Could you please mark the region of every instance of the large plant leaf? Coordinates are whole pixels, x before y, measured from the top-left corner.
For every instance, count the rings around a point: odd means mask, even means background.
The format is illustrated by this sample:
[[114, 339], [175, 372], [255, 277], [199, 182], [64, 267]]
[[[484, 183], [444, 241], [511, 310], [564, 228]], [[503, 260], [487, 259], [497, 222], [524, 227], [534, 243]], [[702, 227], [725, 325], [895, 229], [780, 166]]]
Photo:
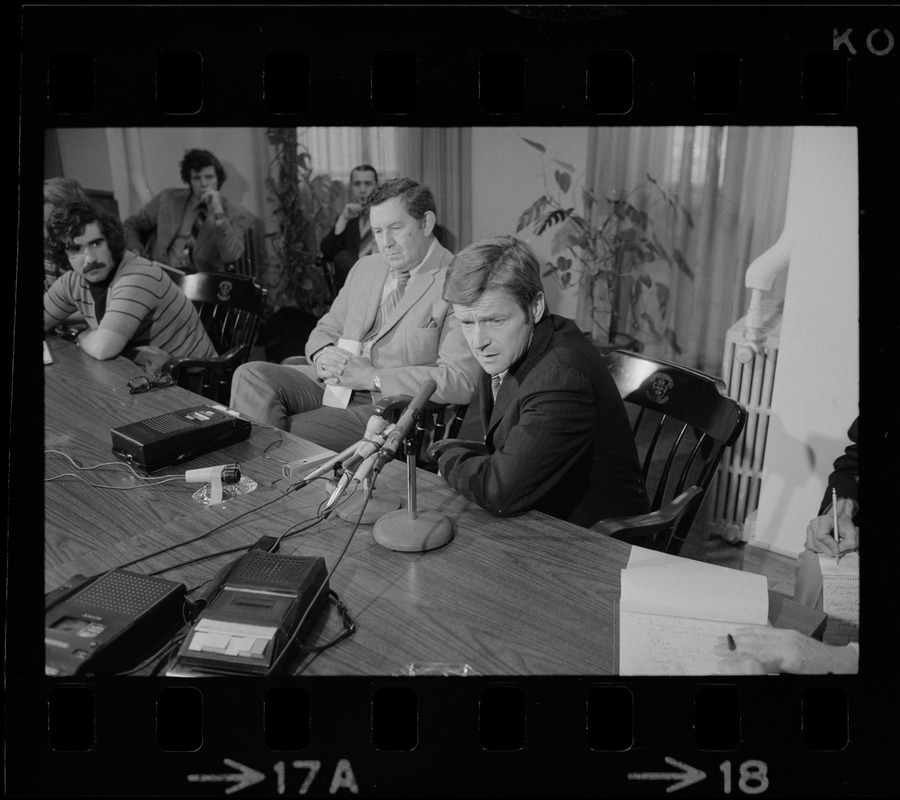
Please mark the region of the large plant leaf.
[[654, 323], [652, 316], [649, 313], [645, 312], [640, 317], [646, 325], [646, 327], [657, 342], [662, 341], [663, 337], [657, 329]]
[[659, 240], [655, 233], [653, 233], [651, 238], [658, 252], [666, 262], [670, 265], [673, 263], [671, 257], [666, 249]]
[[516, 231], [517, 233], [532, 224], [539, 216], [550, 200], [546, 195], [542, 195], [528, 208], [523, 212], [518, 221]]
[[555, 169], [554, 176], [557, 183], [564, 193], [568, 192], [571, 186], [571, 175], [566, 172], [561, 172]]
[[677, 249], [673, 249], [673, 254], [675, 262], [680, 271], [693, 281], [694, 279], [694, 273], [684, 258], [681, 252]]
[[542, 153], [546, 153], [546, 148], [541, 144], [528, 139], [524, 137], [519, 137], [525, 142], [536, 149]]
[[545, 230], [553, 225], [559, 224], [568, 218], [574, 210], [572, 207], [568, 209], [558, 209], [554, 210], [535, 222], [535, 233], [540, 236]]
[[669, 286], [661, 282], [656, 282], [656, 294], [661, 313], [664, 318], [667, 314], [668, 303], [670, 296], [670, 290]]
[[680, 355], [682, 353], [682, 349], [678, 343], [675, 331], [671, 328], [667, 328], [664, 334], [666, 340], [672, 350], [676, 355]]

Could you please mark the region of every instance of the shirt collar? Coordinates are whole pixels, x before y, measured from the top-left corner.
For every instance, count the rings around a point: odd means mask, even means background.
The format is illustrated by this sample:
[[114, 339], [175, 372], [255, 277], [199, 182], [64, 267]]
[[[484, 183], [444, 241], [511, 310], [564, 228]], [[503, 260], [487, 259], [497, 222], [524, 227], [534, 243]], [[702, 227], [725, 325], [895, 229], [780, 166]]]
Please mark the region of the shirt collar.
[[[433, 237], [430, 246], [421, 262], [408, 271], [410, 278], [414, 277], [421, 272], [423, 266], [431, 256], [435, 248], [437, 241], [437, 239]], [[391, 269], [392, 277], [394, 276], [394, 271]]]

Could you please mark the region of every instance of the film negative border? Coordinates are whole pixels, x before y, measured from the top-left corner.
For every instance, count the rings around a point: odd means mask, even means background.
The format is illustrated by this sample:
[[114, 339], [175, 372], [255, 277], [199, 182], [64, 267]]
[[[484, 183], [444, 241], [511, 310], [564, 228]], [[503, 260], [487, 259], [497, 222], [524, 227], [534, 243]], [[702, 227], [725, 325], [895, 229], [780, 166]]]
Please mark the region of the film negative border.
[[[896, 422], [882, 370], [895, 363], [896, 320], [878, 301], [895, 295], [897, 256], [891, 235], [897, 209], [897, 54], [900, 20], [896, 7], [725, 8], [709, 7], [410, 7], [34, 6], [22, 8], [20, 199], [20, 261], [36, 260], [36, 186], [40, 184], [44, 129], [58, 127], [346, 124], [455, 125], [815, 124], [856, 126], [860, 129], [861, 263], [885, 265], [862, 275], [864, 318], [862, 408]], [[7, 791], [13, 796], [408, 794], [586, 795], [590, 794], [885, 795], [895, 790], [896, 703], [886, 594], [889, 555], [866, 571], [866, 618], [872, 620], [859, 678], [625, 679], [616, 677], [356, 678], [195, 682], [118, 679], [83, 682], [45, 680], [39, 636], [42, 594], [40, 537], [10, 539], [10, 585], [7, 624]], [[13, 396], [11, 497], [34, 496], [32, 477], [41, 470], [25, 431], [41, 430], [40, 410]], [[891, 489], [887, 473], [870, 475], [875, 520], [889, 522]], [[197, 73], [200, 85], [179, 89], [170, 72], [183, 60]], [[11, 532], [35, 509], [18, 502], [11, 507]], [[13, 381], [20, 386], [41, 380], [20, 364], [17, 358]], [[15, 317], [16, 354], [28, 331], [21, 314]], [[20, 280], [15, 300], [23, 308], [35, 300]], [[299, 70], [296, 97], [283, 70]], [[90, 73], [92, 92], [73, 78]], [[611, 88], [600, 75], [618, 76]], [[160, 102], [157, 85], [171, 90]]]

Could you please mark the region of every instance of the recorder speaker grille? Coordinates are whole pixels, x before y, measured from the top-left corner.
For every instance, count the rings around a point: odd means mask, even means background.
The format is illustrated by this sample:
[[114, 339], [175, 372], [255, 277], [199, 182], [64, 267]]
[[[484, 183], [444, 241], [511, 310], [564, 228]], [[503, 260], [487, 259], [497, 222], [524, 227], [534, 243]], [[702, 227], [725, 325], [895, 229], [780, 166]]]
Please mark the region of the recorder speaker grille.
[[172, 591], [172, 583], [154, 578], [121, 571], [114, 571], [102, 577], [77, 594], [73, 599], [80, 603], [90, 604], [99, 609], [135, 615], [140, 614], [157, 601], [167, 596]]
[[310, 564], [316, 559], [301, 557], [288, 557], [280, 555], [267, 553], [260, 550], [254, 550], [249, 558], [244, 559], [230, 579], [236, 582], [241, 581], [269, 584], [276, 584], [294, 588], [303, 583], [309, 572]]
[[193, 423], [175, 414], [167, 414], [161, 416], [144, 420], [144, 424], [157, 431], [163, 433], [168, 433], [175, 432], [189, 428], [196, 427]]

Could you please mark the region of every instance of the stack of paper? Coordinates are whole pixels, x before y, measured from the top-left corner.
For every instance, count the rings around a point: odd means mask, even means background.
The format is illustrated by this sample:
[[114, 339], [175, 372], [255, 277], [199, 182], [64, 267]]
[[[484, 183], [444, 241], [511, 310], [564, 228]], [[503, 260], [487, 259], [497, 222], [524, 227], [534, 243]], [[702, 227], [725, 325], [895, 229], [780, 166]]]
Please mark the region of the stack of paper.
[[621, 576], [619, 675], [716, 675], [719, 658], [712, 651], [718, 637], [726, 635], [741, 625], [766, 625], [768, 614], [768, 586], [764, 576], [717, 566], [634, 546], [627, 565]]
[[823, 609], [828, 618], [823, 639], [828, 644], [845, 645], [850, 641], [858, 641], [859, 635], [859, 551], [842, 554], [839, 561], [829, 556], [820, 555], [819, 560], [823, 582]]

